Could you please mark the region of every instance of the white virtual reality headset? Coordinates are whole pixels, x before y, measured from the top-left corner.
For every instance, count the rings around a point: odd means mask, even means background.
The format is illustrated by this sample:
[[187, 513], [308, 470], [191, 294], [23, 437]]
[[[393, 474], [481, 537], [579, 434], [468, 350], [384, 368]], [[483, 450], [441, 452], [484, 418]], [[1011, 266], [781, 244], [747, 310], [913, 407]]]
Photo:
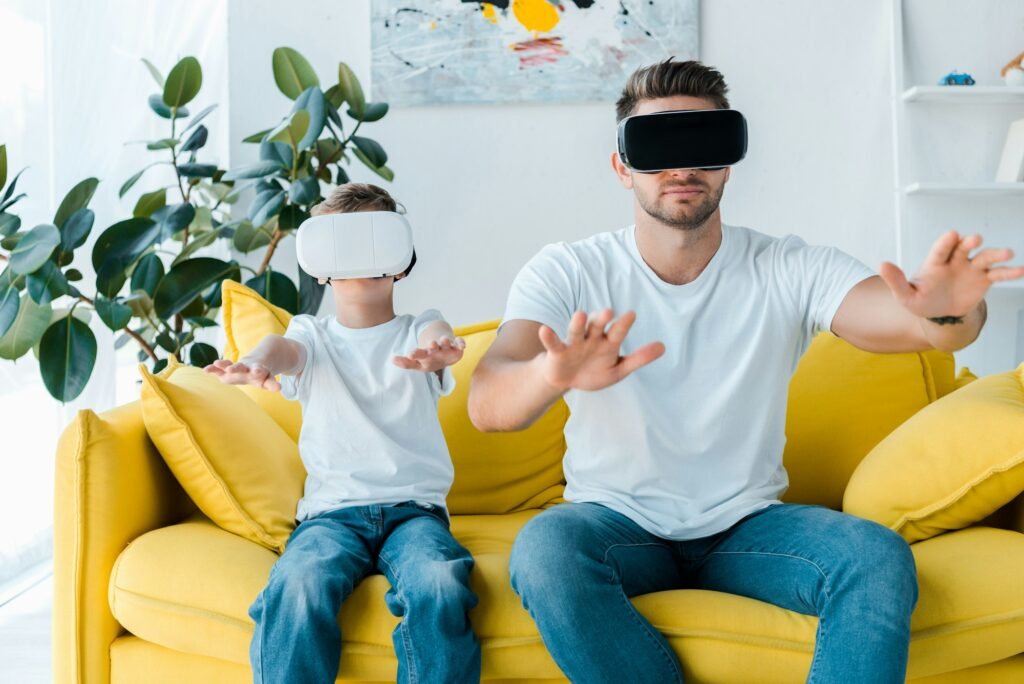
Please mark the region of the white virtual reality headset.
[[300, 225], [296, 235], [298, 263], [305, 272], [316, 278], [343, 279], [384, 277], [406, 275], [411, 271], [416, 259], [410, 224], [403, 215], [388, 211], [336, 213], [310, 217]]

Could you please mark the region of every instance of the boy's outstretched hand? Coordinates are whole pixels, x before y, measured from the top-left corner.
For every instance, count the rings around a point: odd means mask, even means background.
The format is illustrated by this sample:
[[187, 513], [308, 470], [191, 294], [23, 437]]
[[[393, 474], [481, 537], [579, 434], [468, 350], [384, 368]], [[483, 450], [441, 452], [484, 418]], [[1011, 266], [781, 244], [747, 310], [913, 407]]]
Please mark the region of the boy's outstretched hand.
[[220, 359], [205, 367], [203, 371], [216, 375], [225, 384], [241, 385], [250, 384], [271, 391], [280, 391], [281, 385], [265, 367], [255, 363], [247, 364], [240, 361], [236, 363], [226, 359]]
[[436, 372], [454, 364], [462, 358], [465, 347], [465, 341], [461, 338], [454, 338], [446, 336], [432, 342], [427, 348], [417, 348], [407, 356], [393, 356], [393, 363], [401, 368], [426, 372]]

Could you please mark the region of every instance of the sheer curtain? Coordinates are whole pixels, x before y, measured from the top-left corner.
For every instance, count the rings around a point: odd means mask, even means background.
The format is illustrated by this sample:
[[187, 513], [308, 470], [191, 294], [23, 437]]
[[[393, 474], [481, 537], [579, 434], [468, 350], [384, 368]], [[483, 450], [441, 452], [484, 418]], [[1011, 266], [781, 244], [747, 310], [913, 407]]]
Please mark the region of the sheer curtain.
[[[116, 196], [122, 182], [157, 156], [142, 145], [125, 145], [127, 141], [169, 138], [168, 121], [158, 118], [147, 106], [148, 95], [161, 91], [140, 60], [146, 57], [165, 75], [182, 56], [194, 55], [204, 68], [201, 94], [188, 106], [194, 113], [215, 102], [220, 107], [203, 121], [210, 130], [210, 141], [200, 159], [227, 165], [229, 145], [227, 87], [227, 0], [178, 0], [173, 3], [145, 0], [0, 0], [0, 144], [7, 144], [9, 176], [28, 166], [17, 187], [29, 196], [14, 208], [21, 217], [23, 230], [50, 220], [65, 193], [79, 181], [92, 175], [101, 181], [91, 205], [97, 217], [89, 242], [77, 251], [74, 266], [85, 274], [83, 291], [92, 296], [93, 273], [89, 258], [93, 241], [107, 226], [130, 216], [138, 195], [171, 182], [161, 167], [153, 167], [122, 201]], [[0, 588], [27, 569], [46, 564], [51, 555], [54, 455], [59, 434], [79, 410], [88, 408], [98, 412], [138, 398], [135, 343], [113, 351], [114, 335], [93, 315], [90, 325], [98, 341], [98, 358], [89, 385], [77, 399], [63, 406], [52, 399], [43, 387], [32, 353], [15, 363], [0, 361]], [[68, 306], [69, 302], [57, 301], [53, 307]]]

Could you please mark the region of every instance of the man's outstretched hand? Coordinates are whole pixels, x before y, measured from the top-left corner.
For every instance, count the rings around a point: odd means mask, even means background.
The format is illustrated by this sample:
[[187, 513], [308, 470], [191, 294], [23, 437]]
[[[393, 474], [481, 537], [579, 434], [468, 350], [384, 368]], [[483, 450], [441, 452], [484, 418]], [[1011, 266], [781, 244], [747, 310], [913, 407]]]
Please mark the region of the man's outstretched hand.
[[454, 364], [462, 358], [465, 347], [465, 341], [461, 338], [454, 338], [446, 336], [432, 342], [425, 348], [418, 348], [406, 356], [397, 356], [393, 357], [393, 363], [403, 369], [427, 372], [436, 372]]
[[978, 306], [993, 283], [1024, 278], [1024, 267], [996, 266], [1013, 258], [1013, 250], [987, 248], [970, 257], [970, 252], [982, 244], [981, 235], [960, 236], [956, 231], [949, 231], [937, 240], [916, 276], [909, 282], [900, 267], [887, 261], [881, 265], [880, 274], [893, 293], [897, 301], [914, 314], [923, 318], [936, 318], [948, 316], [965, 316]]
[[261, 365], [253, 363], [234, 362], [224, 359], [220, 359], [205, 367], [203, 371], [216, 375], [225, 384], [243, 385], [250, 384], [271, 391], [280, 391], [281, 385], [269, 371]]
[[666, 347], [660, 342], [648, 343], [623, 358], [620, 354], [622, 343], [636, 319], [636, 312], [628, 311], [607, 327], [613, 317], [612, 309], [606, 309], [592, 317], [581, 311], [574, 314], [569, 323], [566, 341], [562, 341], [550, 327], [542, 325], [537, 332], [544, 347], [543, 376], [547, 383], [559, 390], [577, 389], [591, 391], [602, 389], [618, 382], [634, 371], [661, 357]]

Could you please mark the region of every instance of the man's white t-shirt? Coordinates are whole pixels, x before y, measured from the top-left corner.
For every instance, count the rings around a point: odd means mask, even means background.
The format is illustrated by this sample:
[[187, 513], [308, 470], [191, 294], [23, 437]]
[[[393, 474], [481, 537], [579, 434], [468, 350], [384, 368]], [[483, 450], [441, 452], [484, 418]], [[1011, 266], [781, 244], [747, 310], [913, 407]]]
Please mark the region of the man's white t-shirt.
[[298, 448], [307, 472], [304, 492], [295, 517], [300, 521], [332, 509], [350, 506], [416, 501], [445, 508], [445, 499], [453, 480], [453, 466], [437, 415], [437, 399], [454, 390], [454, 378], [446, 367], [441, 381], [436, 374], [403, 369], [392, 363], [394, 355], [407, 355], [418, 346], [419, 335], [428, 323], [443, 319], [437, 310], [428, 310], [418, 316], [400, 315], [380, 325], [362, 329], [344, 327], [333, 314], [319, 318], [308, 315], [293, 316], [284, 336], [305, 346], [306, 364], [299, 376], [282, 375], [282, 396], [300, 401], [304, 413]]
[[622, 345], [622, 356], [649, 342], [663, 341], [666, 354], [613, 386], [594, 392], [570, 390], [565, 398], [571, 412], [565, 431], [567, 450], [564, 459], [567, 501], [599, 503], [619, 512], [659, 537], [677, 540], [700, 538], [722, 531], [750, 513], [776, 503], [789, 484], [782, 460], [788, 385], [799, 359], [818, 330], [830, 330], [832, 319], [849, 289], [874, 273], [859, 261], [835, 248], [809, 246], [795, 235], [777, 239], [743, 227], [724, 226], [721, 246], [700, 275], [692, 282], [677, 286], [664, 281], [642, 260], [632, 226], [575, 242], [547, 245], [519, 272], [510, 291], [504, 321], [526, 319], [550, 326], [564, 341], [571, 316], [578, 309], [592, 314], [610, 306], [617, 316], [635, 309], [636, 321]]

